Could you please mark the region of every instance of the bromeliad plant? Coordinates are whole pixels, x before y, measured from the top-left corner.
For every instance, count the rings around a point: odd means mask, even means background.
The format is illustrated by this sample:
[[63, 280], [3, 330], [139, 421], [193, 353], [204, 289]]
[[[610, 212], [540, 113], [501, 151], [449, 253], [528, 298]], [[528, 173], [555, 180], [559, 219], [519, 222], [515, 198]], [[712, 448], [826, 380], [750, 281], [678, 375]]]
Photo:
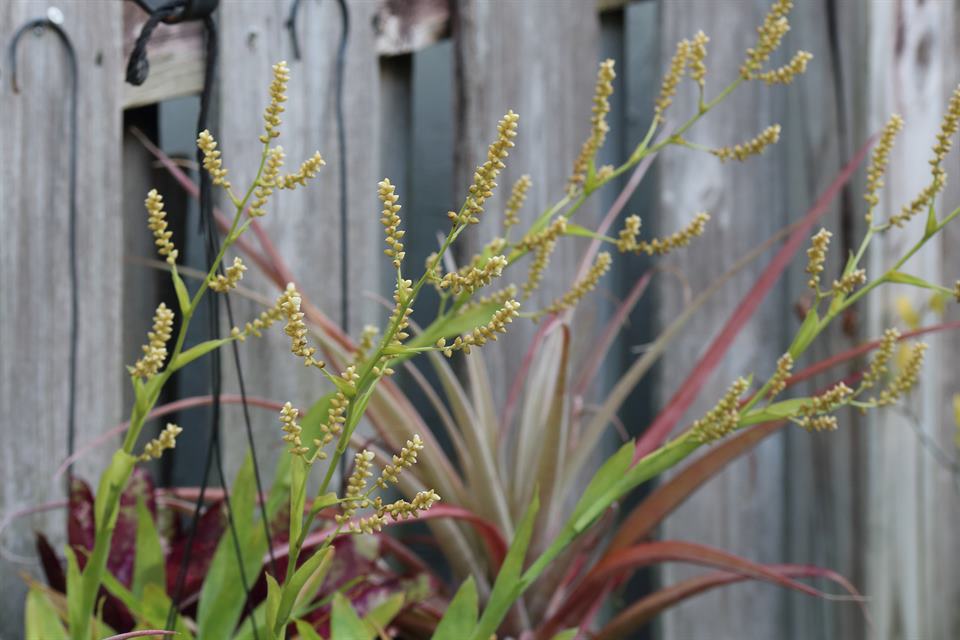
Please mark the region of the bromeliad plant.
[[[885, 129], [868, 170], [868, 232], [830, 287], [821, 282], [830, 235], [825, 230], [814, 235], [807, 266], [814, 301], [789, 348], [760, 386], [749, 375], [735, 380], [714, 408], [671, 440], [669, 436], [736, 333], [801, 245], [826, 204], [820, 204], [789, 232], [787, 242], [681, 390], [637, 442], [629, 442], [592, 474], [588, 459], [622, 403], [689, 315], [685, 314], [628, 371], [591, 417], [574, 400], [585, 392], [602, 356], [594, 355], [582, 368], [587, 377], [569, 378], [572, 310], [597, 285], [613, 259], [600, 246], [657, 256], [686, 246], [705, 231], [708, 214], [697, 214], [686, 228], [664, 238], [641, 239], [639, 217], [628, 217], [616, 238], [605, 235], [618, 209], [595, 231], [570, 220], [595, 191], [632, 168], [637, 181], [655, 156], [669, 145], [704, 150], [686, 137], [701, 118], [745, 82], [787, 84], [804, 71], [811, 55], [800, 51], [783, 68], [765, 69], [786, 31], [790, 1], [780, 0], [770, 10], [736, 78], [711, 100], [706, 97], [707, 37], [701, 32], [677, 45], [647, 134], [623, 165], [596, 167], [595, 158], [604, 141], [614, 72], [612, 60], [601, 64], [594, 100], [592, 125], [563, 196], [513, 240], [529, 179], [517, 181], [505, 210], [504, 231], [460, 269], [444, 269], [444, 257], [460, 236], [483, 216], [515, 136], [519, 117], [511, 111], [501, 121], [486, 160], [476, 171], [463, 207], [449, 214], [450, 229], [418, 279], [408, 276], [398, 196], [388, 179], [378, 184], [388, 255], [395, 271], [393, 308], [384, 330], [368, 330], [356, 344], [304, 300], [281, 263], [255, 258], [282, 290], [278, 300], [257, 318], [225, 338], [182, 349], [190, 320], [207, 288], [223, 294], [236, 289], [246, 267], [239, 257], [221, 273], [220, 264], [231, 247], [256, 255], [240, 238], [264, 213], [274, 189], [302, 187], [323, 165], [319, 154], [305, 161], [297, 172], [282, 175], [283, 150], [271, 143], [278, 134], [288, 70], [282, 63], [275, 66], [258, 175], [242, 197], [234, 195], [213, 136], [204, 131], [197, 140], [214, 184], [224, 189], [235, 209], [215, 263], [192, 296], [179, 274], [160, 196], [152, 191], [146, 203], [159, 251], [169, 263], [182, 320], [172, 350], [173, 311], [160, 305], [143, 357], [130, 368], [136, 398], [125, 442], [102, 477], [94, 505], [94, 542], [84, 564], [68, 549], [66, 592], [70, 636], [87, 639], [96, 620], [98, 592], [112, 579], [105, 568], [124, 490], [138, 460], [157, 457], [174, 445], [178, 429], [171, 425], [136, 454], [137, 441], [164, 384], [181, 367], [230, 341], [244, 341], [282, 320], [294, 354], [331, 384], [332, 391], [302, 415], [290, 403], [282, 406], [280, 422], [289, 448], [281, 460], [278, 484], [288, 483], [289, 518], [286, 574], [265, 573], [267, 594], [239, 628], [243, 603], [233, 605], [223, 633], [283, 639], [292, 623], [303, 638], [315, 633], [299, 616], [316, 602], [338, 538], [345, 532], [370, 533], [407, 518], [425, 519], [440, 496], [455, 509], [442, 513], [471, 522], [473, 531], [448, 520], [429, 520], [438, 543], [458, 575], [469, 575], [433, 629], [433, 638], [486, 640], [500, 629], [549, 637], [569, 625], [587, 625], [603, 599], [635, 567], [666, 558], [698, 561], [728, 572], [674, 593], [674, 598], [734, 580], [731, 571], [817, 594], [792, 578], [818, 574], [802, 568], [769, 568], [692, 547], [638, 548], [636, 544], [690, 490], [654, 495], [629, 516], [597, 560], [591, 552], [602, 540], [584, 534], [630, 491], [676, 465], [702, 447], [727, 440], [698, 463], [699, 482], [785, 420], [811, 430], [835, 429], [840, 407], [870, 409], [893, 403], [917, 382], [924, 346], [915, 346], [894, 378], [887, 375], [897, 334], [887, 331], [864, 377], [838, 383], [815, 395], [779, 399], [797, 376], [790, 373], [814, 341], [835, 319], [881, 284], [900, 283], [960, 294], [903, 272], [906, 262], [960, 212], [940, 216], [933, 203], [946, 178], [942, 164], [960, 120], [960, 92], [951, 99], [934, 154], [931, 184], [899, 213], [879, 222], [875, 211], [890, 149], [900, 122], [895, 116]], [[517, 318], [543, 322], [522, 371], [531, 373], [499, 412], [483, 389], [489, 374], [472, 350], [494, 340]], [[426, 353], [438, 372], [451, 410], [435, 399], [458, 457], [456, 466], [444, 454], [417, 412], [390, 379], [395, 369]], [[523, 308], [542, 280], [557, 242], [568, 236], [586, 236], [593, 241], [571, 289], [540, 309]], [[892, 269], [870, 280], [860, 264], [873, 238], [926, 213], [925, 234]], [[668, 110], [683, 78], [694, 81], [700, 94], [696, 112], [672, 130], [667, 127]], [[778, 140], [778, 125], [737, 146], [706, 150], [722, 161], [747, 159]], [[250, 545], [241, 563], [249, 576], [261, 569], [267, 536], [248, 526], [239, 545]], [[410, 315], [420, 296], [434, 289], [441, 300], [437, 317], [419, 332], [410, 327]], [[672, 601], [663, 598], [616, 620], [612, 638]], [[363, 417], [375, 426], [392, 459], [379, 447], [359, 444], [354, 432]], [[341, 493], [331, 491], [334, 474], [352, 445], [356, 450], [349, 479]], [[445, 360], [462, 351], [473, 393], [467, 394]], [[530, 256], [524, 284], [494, 287], [510, 268]], [[645, 276], [602, 337], [605, 346], [646, 285]], [[325, 466], [315, 498], [307, 499], [307, 478], [315, 465]], [[376, 493], [396, 484], [408, 499], [391, 502]], [[828, 191], [834, 194], [853, 172], [854, 162]], [[351, 637], [345, 621], [329, 630], [336, 637]], [[191, 625], [180, 619], [176, 629], [189, 635]], [[583, 472], [592, 476], [582, 492], [578, 488]], [[524, 597], [535, 583], [543, 589]]]

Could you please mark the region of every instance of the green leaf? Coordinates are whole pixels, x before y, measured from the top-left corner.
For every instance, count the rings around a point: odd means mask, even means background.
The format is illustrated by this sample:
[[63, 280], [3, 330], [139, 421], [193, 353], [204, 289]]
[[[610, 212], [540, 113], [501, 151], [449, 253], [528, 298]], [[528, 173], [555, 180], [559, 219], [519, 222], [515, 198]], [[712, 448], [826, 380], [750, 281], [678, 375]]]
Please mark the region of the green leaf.
[[476, 587], [473, 577], [469, 576], [461, 585], [432, 635], [431, 640], [458, 640], [468, 637], [477, 624], [478, 612], [478, 599]]
[[66, 581], [67, 589], [66, 594], [69, 626], [72, 631], [84, 628], [87, 623], [88, 612], [84, 610], [82, 577], [76, 557], [72, 548], [67, 545], [65, 552], [67, 563], [67, 570]]
[[[165, 585], [159, 585], [151, 583], [145, 585], [142, 595], [138, 596], [128, 589], [114, 576], [110, 572], [105, 572], [103, 578], [103, 588], [122, 603], [139, 623], [149, 628], [165, 628], [168, 613], [170, 609], [171, 602], [165, 591]], [[176, 621], [176, 631], [186, 638], [193, 638], [183, 618], [178, 615]]]
[[568, 235], [603, 240], [612, 240], [606, 236], [599, 234], [592, 230], [582, 226], [568, 222], [566, 226], [566, 234]]
[[449, 338], [473, 331], [476, 327], [487, 324], [493, 315], [502, 306], [495, 302], [490, 302], [469, 307], [462, 313], [458, 315], [439, 319], [430, 325], [422, 332], [411, 339], [405, 346], [412, 347], [424, 347], [434, 345], [439, 338]]
[[259, 572], [268, 543], [261, 523], [253, 518], [257, 498], [252, 459], [249, 454], [240, 469], [233, 484], [230, 503], [233, 510], [233, 522], [242, 558], [238, 560], [231, 527], [226, 527], [217, 547], [202, 586], [197, 615], [197, 636], [201, 638], [229, 638], [241, 615], [246, 596], [241, 571], [249, 587]]
[[300, 423], [302, 430], [302, 442], [311, 449], [307, 455], [312, 455], [314, 451], [313, 445], [313, 441], [322, 437], [322, 425], [326, 423], [331, 402], [337, 392], [332, 392], [318, 399], [307, 411], [302, 417]]
[[24, 616], [24, 638], [39, 638], [53, 640], [65, 639], [68, 637], [66, 629], [62, 623], [56, 609], [50, 601], [46, 593], [38, 587], [31, 587], [27, 595]]
[[266, 600], [266, 621], [267, 627], [270, 631], [270, 637], [276, 637], [275, 629], [277, 625], [281, 600], [281, 588], [274, 577], [268, 573], [265, 575], [268, 588], [268, 592]]
[[793, 343], [788, 352], [796, 359], [803, 353], [816, 336], [817, 330], [820, 320], [817, 312], [815, 308], [811, 308], [805, 317], [803, 322], [794, 339]]
[[196, 345], [187, 350], [180, 353], [168, 366], [168, 370], [172, 372], [182, 368], [191, 362], [208, 353], [231, 341], [230, 337], [221, 339], [207, 340]]
[[371, 636], [370, 630], [358, 616], [349, 601], [342, 594], [338, 593], [334, 595], [331, 618], [331, 640], [368, 640]]
[[136, 462], [136, 458], [122, 450], [117, 450], [114, 454], [108, 467], [101, 477], [95, 500], [95, 521], [97, 529], [113, 529], [119, 513], [119, 497], [129, 478]]
[[940, 287], [921, 278], [898, 271], [892, 271], [886, 275], [886, 279], [891, 282], [896, 283], [906, 284], [926, 289], [939, 290]]
[[928, 238], [936, 234], [939, 229], [939, 224], [937, 219], [936, 212], [934, 205], [935, 200], [931, 199], [930, 205], [928, 209], [928, 214], [925, 226], [925, 238]]
[[487, 640], [497, 629], [511, 607], [523, 592], [521, 578], [524, 562], [539, 508], [538, 490], [534, 489], [534, 496], [521, 521], [498, 574], [485, 609], [477, 625], [470, 636], [471, 640]]
[[375, 637], [390, 624], [403, 607], [405, 600], [403, 593], [394, 593], [385, 600], [377, 605], [363, 617], [363, 622], [374, 632], [370, 637]]
[[289, 456], [293, 459], [290, 462], [290, 483], [291, 487], [290, 496], [290, 513], [289, 536], [291, 543], [299, 542], [302, 530], [307, 487], [306, 488], [309, 466], [302, 456]]
[[296, 603], [315, 594], [330, 568], [333, 550], [329, 547], [318, 551], [298, 568], [288, 583], [283, 586], [283, 590], [273, 626], [278, 635], [281, 627], [286, 625]]
[[186, 314], [190, 308], [191, 304], [190, 295], [184, 282], [179, 274], [175, 264], [171, 268], [171, 275], [181, 314]]
[[323, 639], [310, 623], [300, 619], [294, 621], [297, 629], [297, 632], [301, 640], [323, 640]]
[[615, 499], [605, 500], [603, 496], [615, 491], [617, 483], [625, 476], [631, 465], [635, 448], [635, 444], [631, 441], [626, 443], [600, 467], [587, 486], [572, 513], [569, 519], [574, 530], [581, 531], [591, 524]]
[[552, 637], [552, 640], [573, 640], [575, 637], [578, 630], [577, 628], [571, 628], [559, 632]]
[[740, 422], [740, 426], [748, 426], [768, 422], [781, 420], [791, 416], [796, 415], [799, 410], [805, 403], [809, 402], [809, 398], [803, 397], [801, 398], [794, 398], [774, 403], [767, 407], [750, 412], [741, 418]]
[[155, 526], [152, 515], [141, 494], [137, 502], [137, 526], [132, 591], [137, 598], [141, 597], [144, 592], [144, 587], [151, 584], [156, 585], [162, 589], [165, 588], [166, 582], [164, 558], [159, 535]]

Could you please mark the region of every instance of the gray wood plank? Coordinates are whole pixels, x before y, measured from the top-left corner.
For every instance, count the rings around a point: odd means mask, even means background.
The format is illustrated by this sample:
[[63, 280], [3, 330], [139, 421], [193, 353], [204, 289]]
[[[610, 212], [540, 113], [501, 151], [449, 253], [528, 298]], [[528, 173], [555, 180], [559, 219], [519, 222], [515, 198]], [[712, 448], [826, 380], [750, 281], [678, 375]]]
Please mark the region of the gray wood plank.
[[[334, 114], [335, 53], [340, 35], [340, 17], [335, 3], [303, 3], [297, 23], [303, 58], [295, 61], [285, 21], [286, 8], [269, 1], [226, 1], [220, 13], [220, 122], [213, 132], [220, 139], [233, 184], [244, 185], [253, 177], [261, 146], [258, 139], [273, 63], [286, 59], [292, 71], [280, 140], [291, 166], [319, 150], [327, 163], [310, 187], [276, 194], [266, 217], [260, 220], [297, 278], [304, 293], [339, 323], [341, 298], [340, 282], [339, 161]], [[346, 58], [344, 100], [347, 147], [349, 221], [350, 305], [349, 327], [355, 336], [363, 325], [384, 315], [368, 293], [379, 293], [382, 256], [376, 186], [378, 179], [378, 71], [371, 20], [374, 3], [349, 1], [351, 30]], [[288, 339], [278, 330], [259, 340], [247, 341], [240, 350], [249, 393], [308, 407], [328, 386], [319, 375], [310, 375], [290, 353]], [[258, 410], [253, 416], [259, 452], [268, 469], [280, 443], [276, 416]], [[228, 470], [237, 468], [247, 447], [242, 434], [242, 415], [236, 407], [224, 410]], [[234, 295], [234, 307], [238, 322], [260, 311], [255, 306]], [[237, 392], [231, 354], [224, 352], [225, 391]], [[250, 270], [243, 284], [274, 296], [274, 290]]]
[[[12, 94], [8, 67], [0, 78], [0, 140], [5, 141], [0, 163], [0, 223], [4, 230], [0, 243], [0, 437], [0, 513], [63, 498], [63, 483], [50, 478], [66, 450], [69, 334], [68, 243], [68, 129], [66, 57], [53, 33], [38, 37], [27, 33], [19, 50], [20, 95]], [[121, 321], [122, 227], [118, 218], [121, 194], [121, 4], [99, 0], [86, 4], [64, 3], [64, 28], [76, 44], [79, 70], [78, 248], [79, 252], [79, 369], [76, 412], [78, 445], [121, 421], [123, 384]], [[0, 587], [5, 595], [0, 606], [0, 637], [18, 637], [22, 632], [21, 617], [24, 589], [17, 572], [25, 567], [0, 560]], [[32, 528], [49, 532], [57, 546], [63, 542], [64, 513], [57, 511], [21, 520], [5, 537], [3, 545], [21, 554], [32, 555]], [[20, 23], [45, 14], [48, 2], [17, 1], [0, 5], [0, 42], [5, 46]], [[81, 476], [94, 481], [110, 451], [101, 451], [87, 457], [76, 469]]]

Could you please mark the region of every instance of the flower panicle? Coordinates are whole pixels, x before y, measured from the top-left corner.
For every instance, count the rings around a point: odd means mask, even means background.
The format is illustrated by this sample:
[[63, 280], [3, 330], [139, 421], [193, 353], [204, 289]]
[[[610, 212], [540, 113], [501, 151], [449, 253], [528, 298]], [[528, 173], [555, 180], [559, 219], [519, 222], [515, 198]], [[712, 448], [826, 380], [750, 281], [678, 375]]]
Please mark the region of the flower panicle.
[[486, 161], [475, 170], [472, 183], [469, 188], [469, 192], [461, 212], [449, 212], [448, 217], [455, 226], [461, 226], [469, 224], [478, 224], [479, 216], [483, 213], [485, 201], [493, 195], [493, 190], [497, 187], [496, 180], [501, 170], [505, 168], [504, 160], [509, 156], [509, 149], [516, 145], [513, 140], [516, 136], [519, 116], [512, 109], [498, 122], [497, 137], [489, 147]]
[[249, 208], [249, 217], [256, 218], [265, 216], [265, 207], [269, 198], [273, 193], [275, 188], [281, 188], [280, 171], [284, 163], [285, 154], [282, 146], [277, 145], [269, 149], [260, 177], [254, 190], [253, 200]]
[[456, 337], [454, 341], [448, 344], [445, 338], [440, 338], [436, 343], [436, 347], [447, 357], [451, 357], [455, 351], [462, 351], [468, 355], [472, 348], [482, 346], [489, 341], [496, 341], [498, 333], [506, 333], [508, 324], [512, 323], [513, 319], [519, 315], [520, 302], [512, 298], [503, 303], [503, 306], [494, 313], [490, 321], [475, 328], [472, 332]]
[[829, 389], [818, 395], [811, 398], [800, 408], [799, 417], [795, 419], [798, 425], [809, 431], [832, 431], [837, 429], [838, 425], [836, 417], [828, 414], [845, 403], [852, 396], [853, 392], [844, 382], [840, 382]]
[[390, 258], [395, 269], [400, 269], [402, 261], [405, 256], [404, 245], [402, 241], [406, 231], [399, 229], [401, 220], [398, 214], [402, 206], [398, 204], [399, 197], [395, 194], [395, 187], [386, 177], [378, 185], [378, 196], [383, 204], [382, 214], [380, 219], [385, 231], [385, 240], [387, 247], [383, 252]]
[[707, 68], [705, 62], [707, 55], [707, 50], [706, 46], [709, 42], [709, 37], [701, 30], [694, 35], [689, 47], [689, 53], [687, 62], [688, 72], [692, 80], [696, 82], [702, 91], [705, 86], [705, 80], [707, 72]]
[[794, 359], [790, 353], [784, 353], [777, 361], [775, 371], [769, 382], [768, 398], [773, 399], [784, 391], [794, 366]]
[[286, 61], [280, 61], [272, 66], [273, 78], [269, 89], [270, 101], [264, 112], [263, 118], [264, 122], [264, 132], [259, 138], [262, 143], [267, 144], [273, 139], [280, 136], [279, 127], [281, 123], [280, 116], [285, 109], [283, 104], [287, 99], [286, 92], [289, 79], [289, 69]]
[[156, 189], [152, 189], [148, 192], [145, 202], [145, 207], [148, 213], [148, 227], [153, 233], [158, 254], [165, 257], [167, 264], [174, 265], [178, 256], [178, 252], [172, 241], [172, 231], [168, 230], [162, 195]]
[[313, 179], [318, 175], [319, 171], [326, 163], [322, 156], [319, 152], [315, 152], [312, 156], [303, 161], [297, 171], [293, 173], [285, 175], [277, 179], [277, 186], [283, 189], [292, 190], [299, 186], [306, 186], [307, 180]]
[[734, 381], [715, 406], [708, 411], [703, 417], [694, 422], [691, 428], [692, 435], [699, 443], [706, 444], [721, 439], [736, 429], [740, 420], [739, 400], [749, 386], [747, 379], [741, 377]]
[[787, 15], [793, 7], [793, 3], [789, 0], [778, 0], [771, 7], [764, 19], [763, 23], [757, 28], [757, 43], [746, 51], [746, 59], [740, 68], [740, 75], [745, 80], [755, 79], [773, 52], [779, 48], [783, 38], [790, 29]]
[[825, 228], [821, 228], [818, 233], [813, 236], [811, 240], [811, 247], [807, 250], [808, 264], [805, 272], [810, 275], [808, 282], [808, 287], [816, 293], [819, 293], [820, 276], [824, 269], [825, 262], [830, 240], [832, 233]]
[[809, 62], [813, 59], [813, 55], [806, 51], [801, 51], [796, 52], [787, 64], [775, 69], [754, 74], [753, 79], [761, 80], [768, 85], [790, 85], [796, 77], [805, 73]]
[[203, 167], [208, 173], [214, 185], [223, 187], [225, 189], [229, 190], [231, 186], [230, 182], [226, 179], [227, 171], [222, 165], [221, 151], [217, 149], [218, 144], [210, 132], [205, 129], [199, 133], [196, 143], [203, 155]]
[[666, 111], [672, 103], [678, 86], [686, 72], [691, 46], [691, 41], [684, 39], [677, 43], [675, 52], [669, 64], [668, 69], [662, 80], [659, 94], [656, 100], [654, 118], [657, 123], [664, 124]]
[[777, 123], [766, 128], [753, 138], [742, 143], [734, 145], [712, 149], [709, 151], [723, 162], [733, 159], [741, 162], [754, 155], [760, 155], [765, 151], [767, 147], [777, 143], [781, 132], [781, 126]]
[[927, 343], [919, 342], [912, 346], [903, 364], [895, 377], [881, 392], [877, 400], [878, 406], [885, 406], [893, 404], [902, 397], [910, 392], [917, 384], [924, 359], [925, 353], [928, 347]]
[[168, 354], [166, 346], [172, 335], [174, 316], [174, 312], [161, 302], [157, 308], [153, 317], [153, 324], [152, 329], [147, 335], [148, 343], [142, 346], [143, 356], [132, 367], [128, 367], [129, 374], [136, 378], [149, 379], [156, 375], [164, 365]]
[[184, 429], [172, 423], [168, 423], [160, 433], [158, 437], [149, 441], [144, 447], [143, 453], [137, 458], [141, 461], [148, 461], [152, 459], [159, 459], [165, 450], [175, 449], [176, 443], [176, 438]]
[[862, 389], [868, 389], [874, 387], [883, 377], [888, 371], [888, 365], [893, 355], [895, 347], [901, 336], [899, 331], [895, 328], [887, 328], [884, 333], [879, 345], [870, 363], [868, 371], [864, 374], [860, 385]]
[[585, 296], [596, 287], [601, 277], [609, 270], [612, 260], [610, 254], [606, 252], [602, 252], [597, 255], [594, 263], [585, 275], [573, 285], [571, 289], [555, 300], [546, 308], [537, 312], [534, 317], [535, 321], [544, 315], [556, 314], [573, 307]]
[[867, 185], [864, 198], [868, 204], [868, 210], [866, 214], [866, 222], [873, 223], [873, 212], [879, 201], [878, 193], [884, 186], [884, 176], [887, 170], [891, 153], [896, 137], [903, 127], [903, 118], [897, 114], [892, 114], [885, 125], [876, 146], [873, 151], [867, 173]]
[[226, 268], [225, 273], [212, 275], [208, 282], [209, 287], [214, 291], [220, 293], [226, 293], [237, 287], [247, 268], [240, 257], [235, 257], [232, 265]]
[[399, 477], [404, 470], [409, 468], [416, 464], [419, 452], [423, 450], [424, 446], [423, 440], [418, 434], [414, 434], [411, 439], [407, 440], [404, 447], [396, 454], [392, 458], [391, 464], [385, 465], [378, 480], [377, 478], [376, 485], [382, 489], [386, 489], [391, 485], [399, 484]]
[[528, 191], [532, 185], [532, 180], [529, 174], [524, 174], [515, 182], [511, 190], [511, 194], [505, 206], [503, 227], [504, 233], [508, 232], [510, 228], [519, 224], [519, 212], [523, 205], [526, 199]]
[[616, 76], [614, 68], [615, 64], [612, 59], [607, 59], [600, 63], [593, 100], [591, 123], [591, 133], [582, 146], [579, 155], [575, 161], [573, 171], [568, 182], [568, 190], [572, 192], [584, 185], [588, 174], [590, 165], [594, 160], [598, 151], [604, 144], [609, 128], [606, 118], [610, 110], [609, 98], [613, 92], [613, 81]]
[[369, 506], [369, 500], [363, 496], [367, 485], [367, 479], [373, 476], [371, 469], [374, 458], [374, 453], [365, 449], [356, 453], [354, 459], [354, 468], [348, 479], [344, 497], [345, 505], [341, 513], [336, 516], [336, 522], [341, 525], [348, 523], [358, 509]]
[[308, 450], [302, 443], [302, 429], [297, 420], [299, 416], [299, 410], [293, 407], [290, 402], [286, 402], [281, 410], [280, 417], [280, 421], [282, 425], [282, 430], [285, 434], [282, 439], [290, 445], [289, 453], [294, 456], [304, 457]]
[[298, 357], [302, 358], [305, 366], [314, 366], [321, 369], [325, 368], [325, 363], [315, 358], [316, 348], [310, 346], [307, 338], [308, 330], [304, 319], [305, 315], [301, 310], [302, 297], [293, 283], [289, 283], [278, 301], [279, 308], [286, 321], [284, 332], [291, 340], [291, 352]]
[[631, 216], [627, 218], [616, 242], [616, 246], [621, 253], [630, 251], [638, 254], [643, 253], [649, 256], [664, 255], [676, 249], [687, 247], [695, 239], [702, 235], [710, 218], [709, 214], [705, 212], [699, 212], [688, 224], [678, 231], [663, 238], [655, 238], [648, 241], [644, 240], [638, 241], [637, 236], [640, 230], [640, 220], [638, 216]]
[[464, 293], [469, 294], [488, 285], [495, 279], [501, 276], [504, 268], [509, 264], [506, 257], [502, 255], [494, 255], [479, 266], [480, 259], [475, 265], [471, 265], [459, 271], [446, 273], [440, 280], [439, 285], [442, 290], [450, 290], [455, 296]]
[[857, 287], [861, 286], [866, 282], [867, 278], [865, 269], [860, 268], [852, 271], [844, 275], [838, 280], [834, 280], [832, 284], [832, 292], [834, 296], [848, 295], [854, 291]]

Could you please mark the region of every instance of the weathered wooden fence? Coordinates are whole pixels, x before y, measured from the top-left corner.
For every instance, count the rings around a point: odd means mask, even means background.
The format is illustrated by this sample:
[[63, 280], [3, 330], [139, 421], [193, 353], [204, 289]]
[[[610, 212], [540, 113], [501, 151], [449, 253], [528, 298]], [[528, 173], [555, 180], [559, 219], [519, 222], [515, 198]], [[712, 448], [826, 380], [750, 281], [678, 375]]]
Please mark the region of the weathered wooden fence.
[[[526, 212], [540, 211], [560, 191], [586, 129], [596, 61], [616, 57], [619, 69], [607, 155], [619, 161], [647, 128], [659, 75], [677, 40], [704, 28], [711, 36], [709, 64], [713, 78], [733, 76], [767, 0], [690, 1], [491, 0], [351, 1], [344, 93], [346, 190], [341, 190], [333, 85], [340, 19], [334, 2], [303, 3], [297, 24], [302, 56], [294, 60], [285, 1], [223, 0], [218, 15], [220, 57], [214, 125], [238, 183], [248, 179], [261, 103], [271, 63], [287, 58], [293, 75], [285, 125], [288, 157], [319, 148], [328, 162], [317, 188], [285, 194], [264, 224], [312, 300], [338, 321], [342, 307], [342, 249], [350, 262], [348, 328], [354, 333], [382, 312], [373, 294], [385, 294], [375, 184], [390, 175], [406, 205], [412, 255], [425, 256], [446, 210], [453, 207], [500, 116], [510, 107], [521, 113], [521, 133], [504, 184], [527, 172], [535, 181]], [[854, 605], [809, 599], [759, 584], [737, 586], [697, 598], [662, 617], [657, 637], [680, 640], [707, 638], [948, 638], [960, 635], [960, 569], [953, 560], [960, 508], [954, 473], [934, 458], [929, 443], [954, 451], [950, 399], [960, 386], [953, 359], [960, 353], [960, 336], [935, 336], [922, 385], [907, 414], [892, 412], [868, 419], [847, 415], [840, 432], [813, 436], [795, 430], [773, 436], [707, 486], [665, 524], [663, 536], [707, 542], [763, 562], [815, 563], [838, 570], [871, 597], [872, 633]], [[813, 0], [797, 4], [787, 46], [815, 52], [809, 75], [790, 88], [747, 87], [696, 133], [697, 142], [720, 145], [739, 142], [774, 121], [784, 125], [784, 138], [774, 152], [744, 165], [721, 165], [694, 153], [669, 152], [655, 167], [652, 183], [630, 203], [649, 227], [673, 231], [694, 211], [708, 209], [715, 219], [707, 241], [673, 261], [696, 292], [741, 254], [800, 216], [857, 148], [896, 109], [907, 121], [887, 191], [891, 207], [909, 198], [924, 182], [928, 149], [949, 93], [960, 78], [960, 8], [951, 1]], [[152, 255], [141, 204], [150, 185], [162, 185], [173, 210], [189, 212], [179, 231], [189, 238], [196, 227], [194, 206], [155, 167], [129, 128], [135, 125], [169, 152], [191, 157], [196, 95], [202, 83], [202, 38], [197, 26], [160, 27], [151, 47], [151, 79], [139, 89], [123, 84], [123, 65], [144, 16], [128, 2], [89, 0], [58, 5], [78, 59], [78, 334], [77, 443], [84, 443], [123, 419], [129, 400], [122, 364], [134, 358], [157, 297], [170, 293], [141, 259]], [[70, 286], [68, 198], [70, 76], [66, 57], [51, 32], [24, 37], [19, 50], [19, 94], [12, 91], [9, 61], [0, 69], [0, 515], [63, 498], [62, 483], [50, 477], [66, 450]], [[805, 291], [799, 268], [776, 287], [703, 392], [702, 410], [740, 372], [767, 373], [798, 325], [793, 306]], [[740, 276], [685, 331], [658, 372], [656, 388], [638, 389], [637, 398], [665, 402], [755, 279], [761, 265]], [[306, 405], [321, 392], [274, 337], [244, 345], [240, 353], [249, 392]], [[622, 357], [603, 374], [609, 378], [635, 357], [632, 348], [683, 308], [684, 288], [668, 277], [625, 335]], [[876, 334], [895, 316], [896, 291], [877, 299], [818, 348], [824, 356]], [[23, 582], [17, 572], [33, 567], [0, 558], [0, 637], [19, 637]], [[862, 230], [860, 188], [854, 184], [826, 218], [838, 246], [849, 246]], [[31, 556], [31, 529], [62, 530], [61, 510], [21, 518], [3, 534], [4, 551]], [[204, 420], [193, 413], [193, 423], [165, 478], [197, 483]], [[922, 258], [921, 271], [937, 281], [951, 281], [960, 274], [956, 227]], [[13, 0], [0, 4], [0, 47], [24, 21], [46, 14], [48, 2]], [[228, 475], [247, 450], [237, 409], [225, 413]], [[276, 438], [273, 415], [253, 412], [254, 433], [265, 463]], [[621, 416], [635, 434], [641, 431], [652, 407], [638, 399]], [[503, 366], [530, 334], [522, 331], [485, 356]], [[608, 281], [610, 294], [622, 293], [639, 271], [625, 260]], [[569, 281], [577, 256], [572, 251], [556, 258], [556, 289]], [[79, 464], [77, 473], [92, 478], [107, 454], [102, 448]], [[900, 248], [890, 243], [870, 258], [875, 272]], [[347, 247], [341, 247], [340, 198], [348, 199]], [[203, 373], [181, 382], [180, 394], [203, 389]], [[200, 242], [186, 239], [183, 254], [200, 261]], [[667, 566], [661, 579], [673, 581], [688, 570]], [[225, 391], [237, 390], [232, 366], [226, 366]], [[255, 306], [237, 299], [234, 311], [245, 318]], [[957, 202], [960, 188], [951, 186], [944, 202]]]

